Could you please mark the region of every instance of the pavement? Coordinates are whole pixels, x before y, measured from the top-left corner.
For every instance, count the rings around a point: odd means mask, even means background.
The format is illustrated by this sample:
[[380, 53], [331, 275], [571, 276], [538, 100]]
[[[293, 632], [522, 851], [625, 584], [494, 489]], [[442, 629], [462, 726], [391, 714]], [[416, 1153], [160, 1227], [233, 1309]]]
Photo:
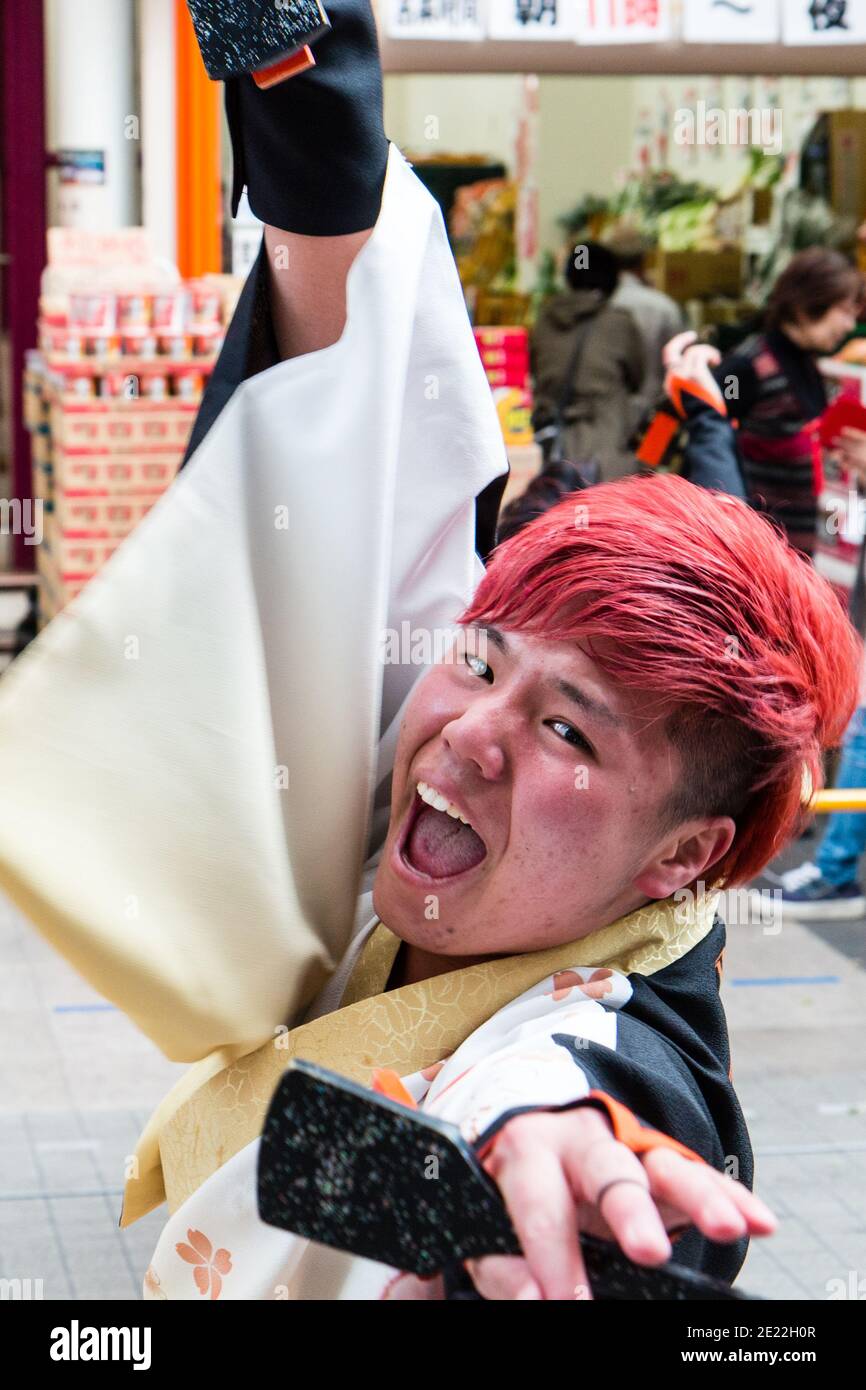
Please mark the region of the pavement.
[[[117, 1226], [125, 1163], [151, 1110], [185, 1068], [169, 1062], [116, 1010], [106, 1004], [42, 941], [7, 901], [0, 899], [0, 1277], [25, 1280], [47, 1300], [135, 1300], [162, 1224], [159, 1210], [122, 1232]], [[728, 902], [728, 937], [722, 988], [731, 1032], [733, 1073], [756, 1153], [756, 1189], [780, 1217], [780, 1229], [771, 1240], [753, 1243], [739, 1282], [746, 1291], [771, 1299], [806, 1301], [866, 1296], [866, 922], [804, 926], [782, 921], [749, 922], [742, 897]], [[814, 845], [801, 840], [779, 868], [809, 857]]]

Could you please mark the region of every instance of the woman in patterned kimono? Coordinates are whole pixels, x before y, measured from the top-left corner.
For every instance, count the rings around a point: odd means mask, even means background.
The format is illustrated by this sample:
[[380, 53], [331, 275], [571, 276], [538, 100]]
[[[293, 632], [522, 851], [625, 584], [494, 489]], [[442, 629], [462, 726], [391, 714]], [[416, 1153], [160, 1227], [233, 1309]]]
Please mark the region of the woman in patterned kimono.
[[715, 372], [731, 417], [739, 424], [738, 439], [743, 477], [749, 502], [783, 527], [791, 543], [809, 557], [815, 546], [819, 496], [823, 488], [821, 447], [818, 437], [818, 421], [828, 403], [827, 387], [816, 362], [819, 355], [831, 355], [854, 328], [863, 299], [863, 277], [840, 253], [815, 246], [794, 256], [775, 284], [768, 302], [763, 330], [749, 338], [723, 360]]

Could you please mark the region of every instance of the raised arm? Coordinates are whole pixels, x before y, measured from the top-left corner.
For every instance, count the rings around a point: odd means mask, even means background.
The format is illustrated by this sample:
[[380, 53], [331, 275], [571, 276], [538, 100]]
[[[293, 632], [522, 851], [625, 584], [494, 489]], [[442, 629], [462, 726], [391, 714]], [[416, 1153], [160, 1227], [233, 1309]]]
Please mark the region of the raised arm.
[[332, 29], [315, 46], [316, 67], [263, 91], [248, 77], [232, 79], [226, 85], [226, 106], [233, 147], [233, 212], [246, 185], [252, 211], [266, 223], [265, 237], [273, 324], [279, 355], [285, 360], [328, 346], [339, 338], [345, 325], [347, 272], [376, 222], [381, 201], [388, 150], [382, 116], [382, 81], [375, 22], [369, 0], [335, 0], [327, 6]]
[[346, 321], [346, 281], [349, 269], [356, 256], [371, 234], [372, 228], [340, 236], [314, 237], [265, 226], [265, 245], [270, 283], [270, 300], [276, 342], [280, 358], [284, 360], [331, 346], [341, 335]]
[[741, 473], [735, 439], [725, 400], [718, 382], [720, 355], [714, 348], [697, 342], [695, 333], [688, 331], [677, 335], [664, 347], [663, 358], [666, 371], [665, 392], [680, 416], [688, 425], [688, 440], [686, 448], [686, 476], [697, 485], [722, 491], [745, 500], [746, 495]]

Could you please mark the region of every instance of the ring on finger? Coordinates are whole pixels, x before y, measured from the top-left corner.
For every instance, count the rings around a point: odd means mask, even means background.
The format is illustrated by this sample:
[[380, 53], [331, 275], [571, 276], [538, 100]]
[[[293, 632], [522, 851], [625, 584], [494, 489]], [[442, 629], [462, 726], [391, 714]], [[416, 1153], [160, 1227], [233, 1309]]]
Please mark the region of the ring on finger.
[[594, 1205], [601, 1211], [602, 1202], [606, 1194], [616, 1186], [625, 1184], [636, 1186], [649, 1193], [649, 1185], [636, 1178], [621, 1176], [612, 1179], [603, 1184], [599, 1190], [595, 1198]]

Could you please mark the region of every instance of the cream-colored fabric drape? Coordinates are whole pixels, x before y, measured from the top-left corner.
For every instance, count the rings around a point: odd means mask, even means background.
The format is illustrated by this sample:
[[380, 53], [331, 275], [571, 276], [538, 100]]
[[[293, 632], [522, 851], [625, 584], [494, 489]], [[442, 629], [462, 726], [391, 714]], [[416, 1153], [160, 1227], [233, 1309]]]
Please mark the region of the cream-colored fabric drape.
[[268, 370], [240, 386], [179, 479], [73, 606], [54, 620], [0, 682], [0, 885], [76, 968], [175, 1060], [195, 1061], [219, 1050], [221, 1064], [258, 1046], [305, 1007], [344, 953], [351, 931], [361, 867], [381, 827], [370, 818], [374, 792], [389, 772], [400, 708], [423, 668], [382, 662], [382, 629], [446, 629], [472, 591], [480, 569], [474, 553], [474, 497], [506, 467], [501, 436], [437, 206], [392, 145], [379, 222], [348, 275], [348, 322], [339, 343]]

